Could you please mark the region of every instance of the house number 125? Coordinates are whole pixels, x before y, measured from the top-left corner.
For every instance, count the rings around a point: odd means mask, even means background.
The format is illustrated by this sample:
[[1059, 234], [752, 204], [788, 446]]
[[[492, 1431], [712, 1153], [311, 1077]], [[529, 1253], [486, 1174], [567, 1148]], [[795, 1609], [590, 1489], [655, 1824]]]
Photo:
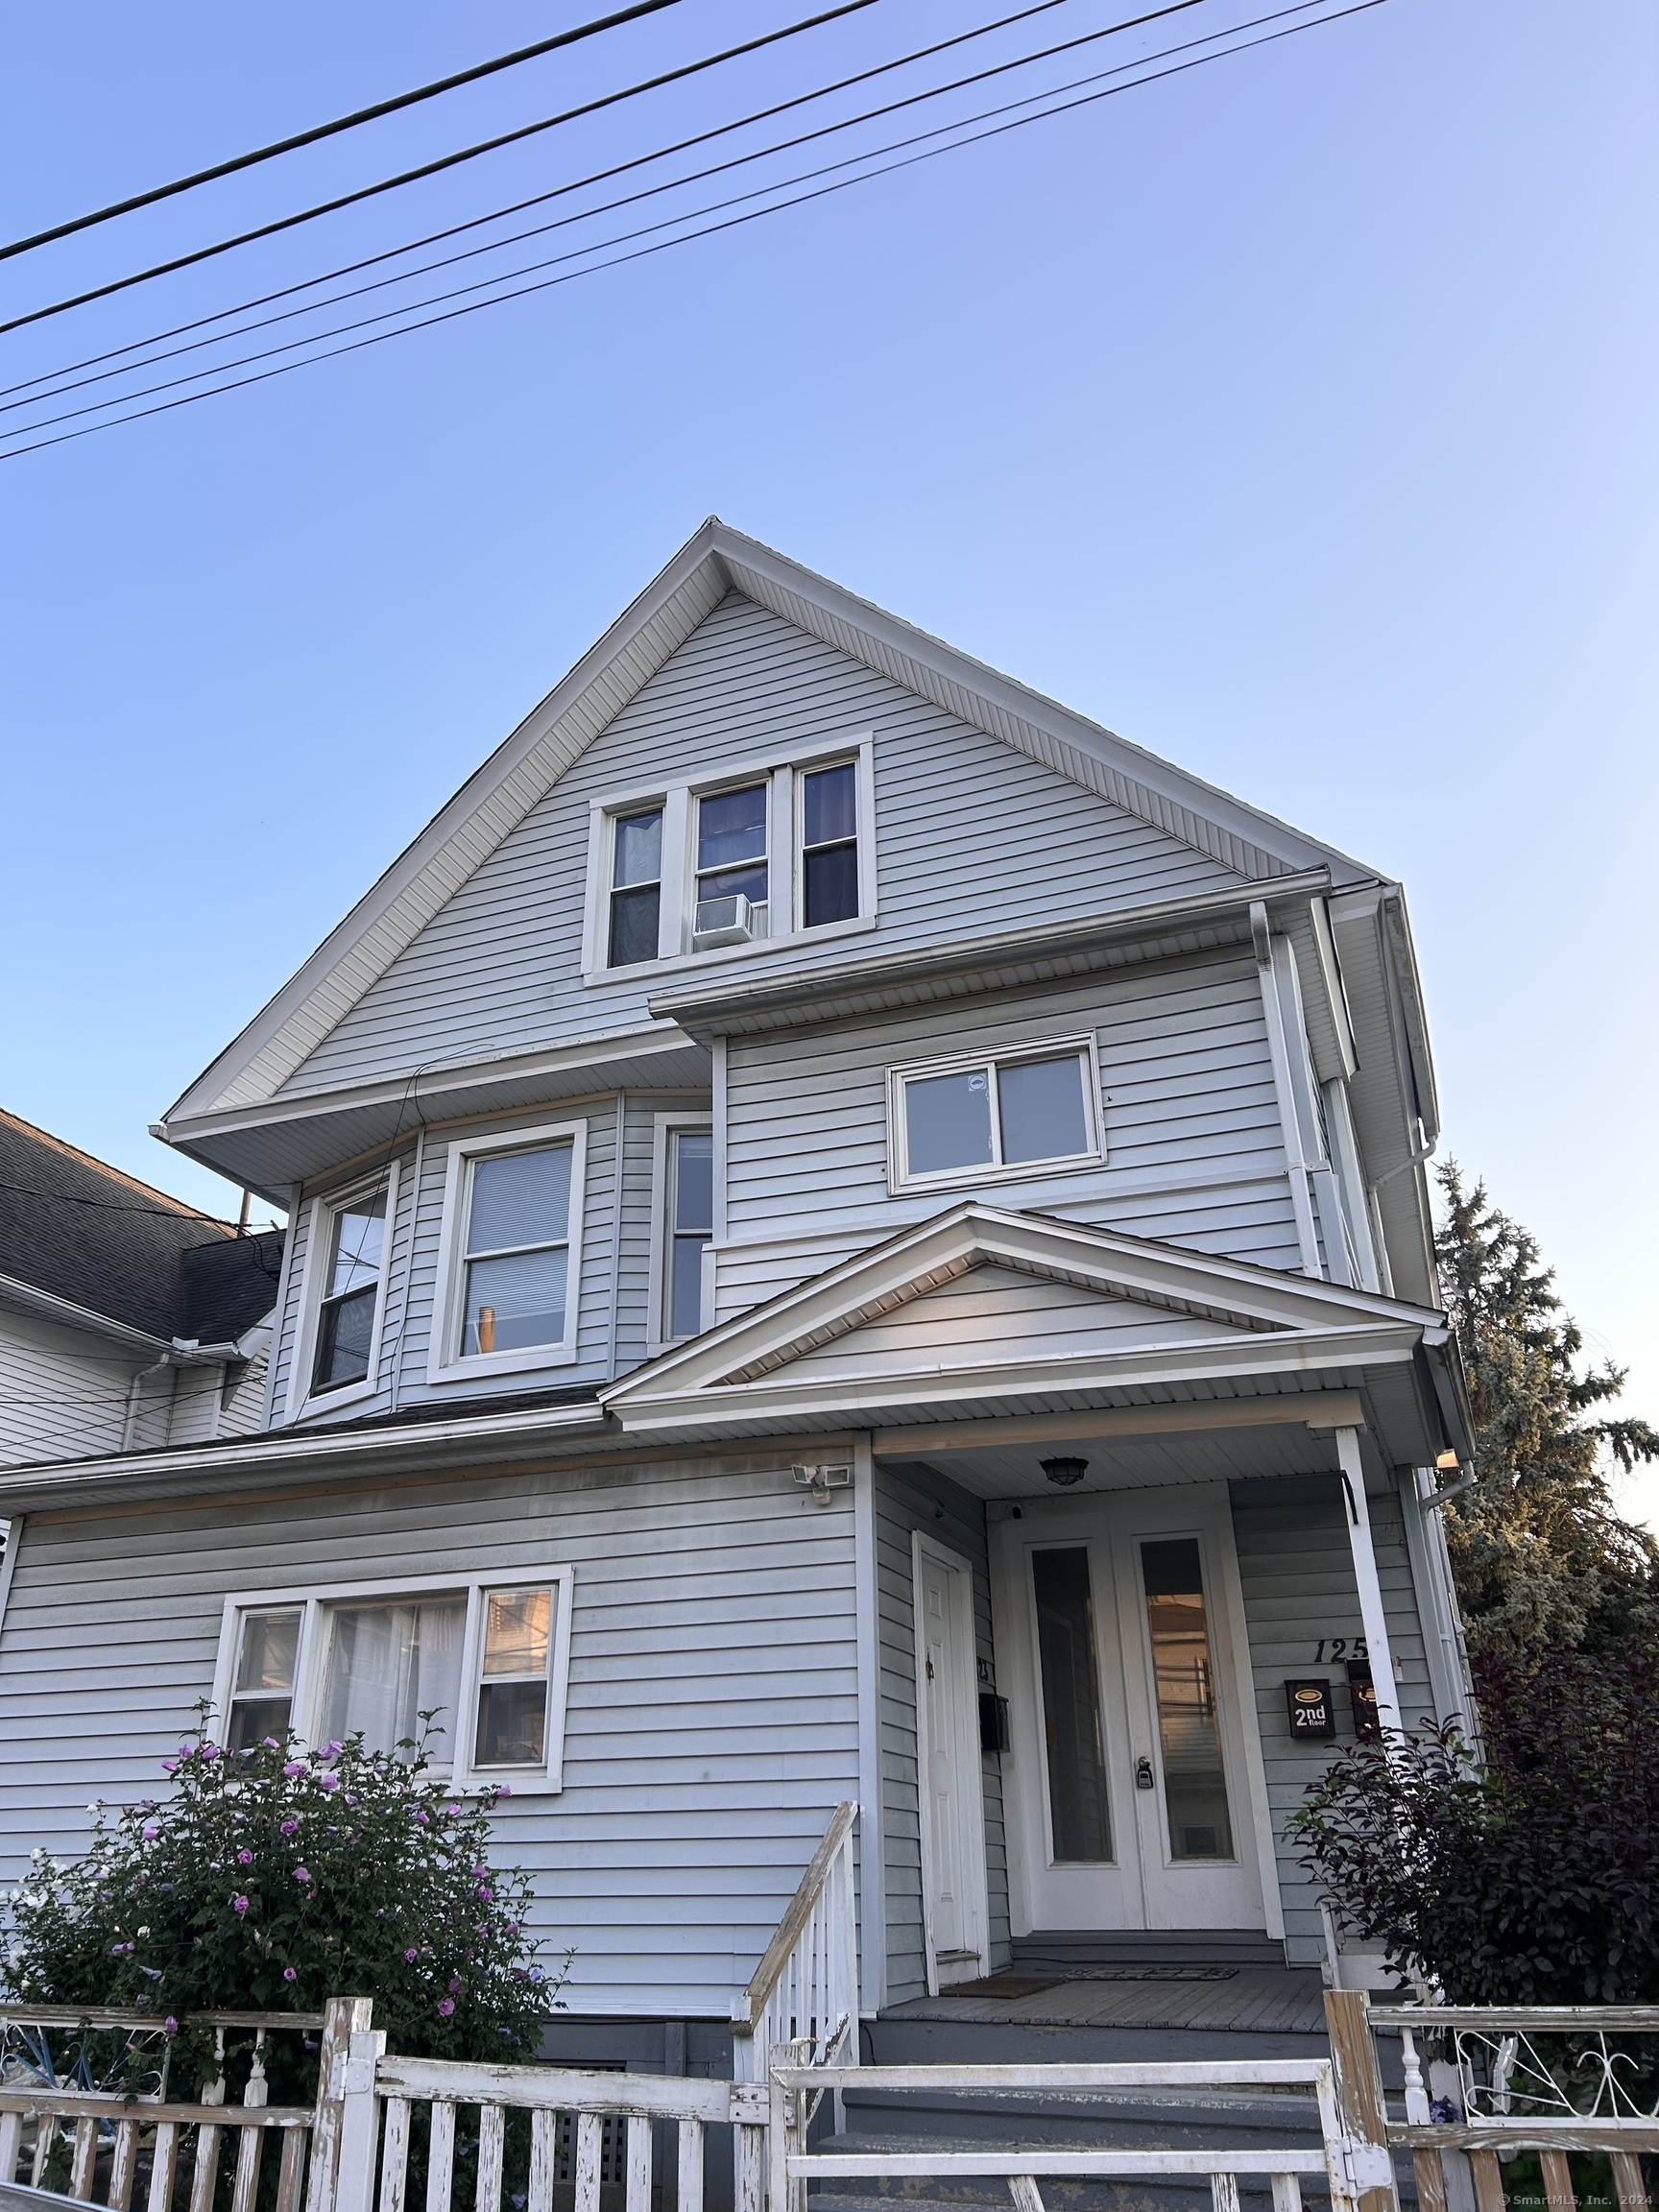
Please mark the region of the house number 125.
[[1368, 1647], [1365, 1637], [1355, 1638], [1336, 1637], [1320, 1640], [1316, 1647], [1314, 1664], [1323, 1663], [1328, 1658], [1333, 1663], [1345, 1658], [1365, 1662], [1368, 1658]]

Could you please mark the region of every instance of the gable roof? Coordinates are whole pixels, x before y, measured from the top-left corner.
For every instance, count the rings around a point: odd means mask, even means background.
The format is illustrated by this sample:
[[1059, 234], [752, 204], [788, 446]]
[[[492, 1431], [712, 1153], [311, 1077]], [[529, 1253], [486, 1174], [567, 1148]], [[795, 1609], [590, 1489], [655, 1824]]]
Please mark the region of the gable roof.
[[[964, 1201], [656, 1359], [600, 1395], [628, 1432], [730, 1435], [822, 1425], [857, 1427], [1142, 1402], [1147, 1395], [1207, 1397], [1358, 1387], [1372, 1368], [1409, 1366], [1421, 1347], [1445, 1341], [1442, 1316], [1391, 1298], [1054, 1217]], [[992, 1312], [974, 1316], [950, 1286], [985, 1270]], [[1063, 1302], [1032, 1295], [1032, 1285], [1065, 1286], [1085, 1295]], [[892, 1329], [894, 1315], [920, 1307], [909, 1331]]]
[[9, 1113], [0, 1111], [0, 1277], [52, 1300], [166, 1341], [179, 1334], [222, 1342], [240, 1334], [274, 1307], [280, 1233], [239, 1238], [230, 1225], [155, 1189]]
[[608, 632], [480, 767], [271, 1001], [169, 1110], [168, 1121], [257, 1105], [269, 1100], [484, 860], [718, 604], [733, 590], [1217, 861], [1251, 882], [1327, 866], [1334, 883], [1376, 879], [1374, 872], [1124, 740], [710, 517]]

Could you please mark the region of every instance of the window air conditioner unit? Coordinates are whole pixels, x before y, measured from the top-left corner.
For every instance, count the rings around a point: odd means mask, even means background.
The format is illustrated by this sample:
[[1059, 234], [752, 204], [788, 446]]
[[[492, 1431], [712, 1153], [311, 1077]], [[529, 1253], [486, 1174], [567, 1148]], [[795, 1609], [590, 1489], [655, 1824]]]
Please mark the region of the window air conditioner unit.
[[766, 907], [764, 903], [752, 902], [746, 896], [736, 894], [699, 902], [695, 909], [693, 934], [695, 949], [700, 950], [725, 945], [743, 943], [765, 934]]

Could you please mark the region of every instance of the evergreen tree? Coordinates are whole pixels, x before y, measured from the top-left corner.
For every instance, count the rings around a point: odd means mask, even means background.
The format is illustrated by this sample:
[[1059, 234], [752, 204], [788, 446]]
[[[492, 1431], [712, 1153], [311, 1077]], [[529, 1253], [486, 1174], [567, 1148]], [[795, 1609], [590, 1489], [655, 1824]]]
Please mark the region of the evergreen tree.
[[1455, 1161], [1437, 1169], [1446, 1209], [1435, 1238], [1443, 1297], [1461, 1355], [1476, 1426], [1477, 1486], [1446, 1508], [1448, 1541], [1473, 1651], [1518, 1660], [1548, 1647], [1597, 1653], [1623, 1647], [1659, 1648], [1659, 1543], [1620, 1515], [1610, 1486], [1610, 1468], [1659, 1458], [1659, 1433], [1642, 1419], [1592, 1417], [1621, 1395], [1625, 1373], [1609, 1363], [1580, 1369], [1582, 1333], [1563, 1308], [1532, 1235], [1491, 1205], [1483, 1183], [1467, 1190]]

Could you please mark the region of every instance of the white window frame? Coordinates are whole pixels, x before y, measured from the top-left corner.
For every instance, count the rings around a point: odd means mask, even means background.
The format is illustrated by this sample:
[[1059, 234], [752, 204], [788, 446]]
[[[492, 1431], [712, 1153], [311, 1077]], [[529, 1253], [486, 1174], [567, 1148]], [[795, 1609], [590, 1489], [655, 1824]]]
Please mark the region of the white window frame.
[[[667, 1215], [670, 1185], [669, 1160], [673, 1135], [681, 1131], [715, 1133], [712, 1116], [709, 1111], [657, 1114], [653, 1118], [653, 1152], [648, 1281], [650, 1300], [647, 1357], [652, 1358], [690, 1339], [667, 1334], [670, 1257], [672, 1240]], [[705, 1266], [702, 1327], [708, 1327], [708, 1285]]]
[[[434, 1311], [426, 1372], [427, 1383], [446, 1383], [503, 1374], [520, 1373], [574, 1363], [579, 1356], [582, 1246], [586, 1190], [587, 1119], [575, 1118], [522, 1129], [454, 1140], [449, 1143], [436, 1266]], [[471, 1161], [491, 1154], [532, 1149], [567, 1142], [572, 1145], [565, 1335], [560, 1344], [466, 1356], [461, 1350], [466, 1239], [462, 1220]]]
[[[556, 1793], [562, 1791], [575, 1573], [573, 1565], [532, 1559], [520, 1563], [519, 1573], [480, 1575], [407, 1575], [397, 1578], [236, 1593], [226, 1597], [212, 1691], [213, 1722], [223, 1730], [227, 1722], [243, 1615], [296, 1607], [301, 1613], [290, 1726], [302, 1744], [314, 1751], [321, 1739], [321, 1714], [328, 1644], [328, 1616], [332, 1608], [345, 1604], [411, 1601], [465, 1595], [468, 1603], [462, 1660], [463, 1705], [456, 1719], [454, 1760], [433, 1762], [433, 1773], [453, 1790], [483, 1790], [505, 1781], [513, 1796]], [[541, 1587], [555, 1590], [555, 1617], [549, 1666], [545, 1760], [541, 1767], [476, 1767], [472, 1761], [482, 1670], [487, 1599], [491, 1595]]]
[[[805, 750], [711, 764], [708, 771], [669, 784], [644, 784], [590, 802], [583, 984], [591, 987], [820, 942], [875, 929], [878, 922], [873, 733], [865, 729]], [[695, 950], [691, 940], [696, 876], [697, 799], [763, 781], [768, 781], [768, 934], [745, 943]], [[804, 872], [801, 856], [801, 780], [807, 772], [844, 762], [855, 766], [859, 912], [847, 920], [806, 928], [802, 918]], [[658, 959], [613, 968], [608, 964], [614, 822], [619, 818], [659, 805], [663, 810], [659, 950]]]
[[[305, 1258], [293, 1361], [288, 1379], [286, 1408], [290, 1419], [359, 1402], [377, 1392], [400, 1180], [399, 1163], [395, 1160], [384, 1169], [316, 1196], [309, 1203]], [[313, 1371], [335, 1215], [356, 1201], [385, 1187], [385, 1226], [374, 1319], [366, 1375], [361, 1381], [319, 1392], [313, 1388]]]
[[[887, 1125], [888, 1183], [890, 1193], [1015, 1181], [1072, 1172], [1104, 1165], [1106, 1155], [1101, 1084], [1096, 1037], [1091, 1032], [1005, 1046], [988, 1045], [981, 1049], [889, 1068], [887, 1081]], [[1005, 1163], [998, 1159], [979, 1166], [958, 1166], [912, 1175], [908, 1166], [904, 1090], [909, 1081], [1074, 1055], [1084, 1059], [1084, 1102], [1091, 1142], [1084, 1151], [1039, 1161]], [[991, 1126], [994, 1146], [1000, 1148], [1000, 1100], [994, 1100]]]

